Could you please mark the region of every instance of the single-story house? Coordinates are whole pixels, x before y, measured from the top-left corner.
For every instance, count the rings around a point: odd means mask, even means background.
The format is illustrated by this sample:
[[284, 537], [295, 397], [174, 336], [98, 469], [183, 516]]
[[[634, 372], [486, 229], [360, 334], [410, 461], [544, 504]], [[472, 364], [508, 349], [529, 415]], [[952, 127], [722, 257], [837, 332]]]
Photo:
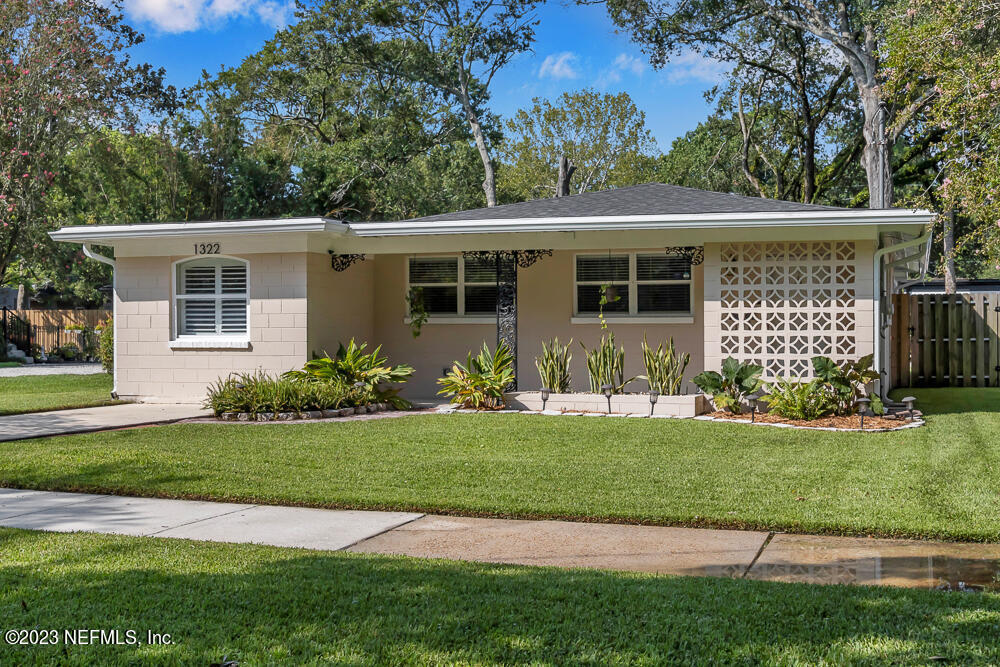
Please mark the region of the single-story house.
[[[885, 307], [877, 297], [908, 276], [896, 274], [924, 258], [931, 215], [928, 211], [848, 209], [755, 198], [653, 183], [631, 187], [390, 222], [349, 222], [321, 217], [149, 224], [72, 226], [50, 233], [55, 240], [83, 244], [88, 257], [114, 265], [115, 387], [120, 397], [146, 401], [188, 401], [203, 397], [209, 384], [233, 371], [285, 372], [351, 338], [382, 346], [392, 362], [411, 364], [417, 371], [404, 393], [414, 397], [433, 397], [443, 370], [472, 350], [502, 338], [516, 347], [520, 389], [539, 388], [534, 361], [547, 339], [574, 340], [593, 348], [602, 336], [600, 294], [613, 297], [602, 309], [608, 328], [625, 348], [628, 373], [642, 373], [641, 342], [644, 336], [654, 345], [672, 336], [678, 350], [692, 355], [687, 378], [705, 369], [718, 369], [726, 356], [763, 364], [766, 376], [808, 377], [811, 357], [821, 353], [841, 360], [876, 352], [880, 370], [887, 371]], [[583, 350], [578, 347], [571, 364], [576, 389], [588, 388]], [[427, 318], [416, 337], [411, 323], [410, 294], [418, 294]], [[113, 246], [114, 260], [94, 252], [92, 245]]]

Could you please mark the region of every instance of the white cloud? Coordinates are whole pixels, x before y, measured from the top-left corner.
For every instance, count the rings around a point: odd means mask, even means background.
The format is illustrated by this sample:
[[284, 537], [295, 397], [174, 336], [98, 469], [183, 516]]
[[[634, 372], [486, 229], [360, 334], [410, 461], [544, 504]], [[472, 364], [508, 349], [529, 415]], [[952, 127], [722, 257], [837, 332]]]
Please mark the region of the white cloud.
[[286, 26], [293, 9], [293, 4], [286, 0], [281, 1], [271, 0], [125, 0], [125, 7], [130, 17], [141, 22], [145, 22], [164, 32], [177, 33], [207, 28], [217, 28], [223, 22], [235, 17], [252, 16], [264, 23], [276, 28], [280, 28]]
[[578, 72], [573, 65], [579, 60], [575, 53], [567, 51], [557, 54], [551, 54], [546, 57], [539, 69], [538, 78], [566, 79], [574, 79], [578, 77]]
[[667, 80], [671, 83], [683, 83], [694, 80], [715, 84], [722, 82], [731, 69], [728, 64], [715, 60], [693, 51], [685, 51], [676, 56], [672, 56], [664, 68]]
[[619, 70], [623, 71], [627, 70], [632, 72], [635, 76], [641, 76], [645, 70], [647, 64], [640, 58], [623, 53], [621, 53], [616, 58], [613, 65]]

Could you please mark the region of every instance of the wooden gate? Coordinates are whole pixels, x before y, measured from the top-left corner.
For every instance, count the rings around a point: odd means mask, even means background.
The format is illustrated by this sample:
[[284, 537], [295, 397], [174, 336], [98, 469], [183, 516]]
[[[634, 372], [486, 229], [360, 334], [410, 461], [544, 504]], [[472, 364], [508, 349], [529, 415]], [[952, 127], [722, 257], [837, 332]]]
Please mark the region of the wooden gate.
[[1000, 335], [1000, 291], [992, 293], [915, 295], [899, 294], [892, 295], [891, 360], [893, 386], [997, 386], [1000, 382]]

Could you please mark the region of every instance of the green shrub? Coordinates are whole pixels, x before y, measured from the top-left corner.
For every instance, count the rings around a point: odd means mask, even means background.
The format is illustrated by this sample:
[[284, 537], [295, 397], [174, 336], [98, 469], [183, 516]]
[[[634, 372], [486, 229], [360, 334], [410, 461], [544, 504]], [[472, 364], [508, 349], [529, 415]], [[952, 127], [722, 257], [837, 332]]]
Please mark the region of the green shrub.
[[872, 368], [873, 355], [867, 355], [855, 361], [845, 361], [840, 366], [827, 357], [819, 356], [811, 358], [816, 378], [822, 381], [830, 388], [836, 403], [836, 414], [841, 416], [853, 414], [857, 411], [856, 400], [866, 396], [871, 399], [871, 409], [877, 414], [882, 414], [884, 410], [880, 397], [876, 394], [868, 395], [867, 385], [879, 379], [879, 373]]
[[773, 383], [766, 385], [768, 393], [760, 399], [768, 405], [771, 413], [787, 419], [804, 420], [814, 420], [834, 414], [837, 405], [831, 390], [822, 380], [816, 379], [809, 382], [794, 381], [778, 377]]
[[68, 361], [72, 361], [80, 357], [80, 349], [76, 343], [69, 342], [62, 345], [56, 351], [57, 355]]
[[625, 386], [637, 378], [633, 377], [626, 379], [624, 375], [624, 347], [616, 348], [613, 332], [609, 332], [606, 337], [602, 335], [600, 343], [594, 350], [588, 350], [584, 344], [580, 343], [585, 352], [591, 393], [603, 393], [602, 386], [610, 384], [613, 393], [618, 394], [623, 393]]
[[554, 393], [567, 393], [570, 389], [571, 381], [570, 364], [572, 357], [570, 350], [573, 340], [564, 345], [560, 343], [558, 337], [546, 343], [543, 341], [543, 351], [541, 356], [536, 358], [535, 362], [543, 388], [547, 388]]
[[98, 332], [98, 355], [103, 369], [110, 374], [114, 372], [114, 335], [113, 318], [108, 318], [101, 326]]
[[296, 412], [301, 413], [308, 411], [329, 410], [367, 403], [370, 396], [337, 380], [326, 382], [308, 382], [286, 377], [272, 377], [260, 371], [252, 373], [234, 374], [211, 385], [204, 405], [217, 416], [229, 412], [249, 413], [255, 417], [262, 413]]
[[436, 382], [443, 387], [437, 394], [450, 397], [450, 402], [465, 408], [488, 410], [502, 409], [505, 405], [504, 390], [515, 379], [514, 358], [505, 342], [500, 341], [495, 352], [491, 352], [485, 342], [479, 354], [474, 358], [470, 352], [464, 365], [456, 360], [447, 375]]
[[302, 369], [288, 372], [284, 377], [309, 382], [327, 382], [336, 381], [352, 387], [359, 382], [365, 385], [364, 390], [374, 395], [377, 402], [388, 402], [398, 409], [404, 409], [413, 406], [410, 402], [398, 396], [399, 389], [388, 385], [405, 382], [413, 375], [414, 369], [408, 365], [388, 366], [386, 357], [380, 357], [381, 346], [376, 347], [371, 353], [365, 353], [367, 343], [356, 344], [353, 338], [346, 347], [341, 343], [335, 356], [318, 357], [306, 363]]
[[734, 357], [728, 357], [723, 363], [721, 374], [714, 371], [705, 371], [694, 377], [692, 381], [705, 393], [711, 395], [716, 407], [722, 410], [729, 410], [739, 415], [742, 411], [742, 404], [747, 396], [757, 391], [763, 384], [760, 378], [764, 368], [758, 365], [738, 362]]
[[643, 359], [646, 373], [643, 377], [647, 380], [650, 390], [654, 390], [663, 395], [678, 395], [682, 386], [684, 373], [690, 361], [690, 353], [679, 354], [675, 352], [674, 343], [672, 337], [668, 339], [666, 347], [661, 342], [655, 350], [649, 347], [644, 334], [642, 345]]

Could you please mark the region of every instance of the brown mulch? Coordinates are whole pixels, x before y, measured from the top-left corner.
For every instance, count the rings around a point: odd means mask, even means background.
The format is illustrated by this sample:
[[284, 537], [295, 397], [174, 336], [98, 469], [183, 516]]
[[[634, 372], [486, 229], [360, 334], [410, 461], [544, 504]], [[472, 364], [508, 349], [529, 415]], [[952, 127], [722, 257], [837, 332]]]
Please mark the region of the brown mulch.
[[[861, 419], [858, 415], [846, 416], [832, 416], [809, 421], [803, 420], [786, 419], [778, 416], [765, 413], [757, 413], [755, 421], [763, 423], [777, 423], [797, 426], [818, 428], [859, 429], [861, 425]], [[872, 429], [890, 429], [897, 428], [906, 424], [905, 420], [865, 416], [864, 425], [865, 430]], [[712, 418], [739, 421], [750, 421], [752, 416], [748, 413], [738, 415], [728, 412], [718, 411], [709, 414]]]

